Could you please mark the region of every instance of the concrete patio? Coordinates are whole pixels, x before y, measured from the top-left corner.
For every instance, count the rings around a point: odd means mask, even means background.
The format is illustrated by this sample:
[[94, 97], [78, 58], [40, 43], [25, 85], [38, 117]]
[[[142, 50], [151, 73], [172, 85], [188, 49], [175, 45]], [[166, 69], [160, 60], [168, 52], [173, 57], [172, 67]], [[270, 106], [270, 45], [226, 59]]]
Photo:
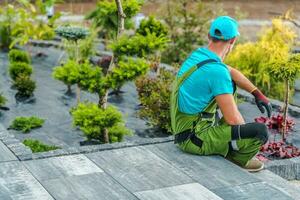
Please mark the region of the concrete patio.
[[254, 174], [249, 173], [219, 156], [199, 156], [184, 154], [171, 142], [158, 144], [124, 148], [85, 154], [81, 154], [26, 161], [20, 161], [0, 142], [0, 200], [21, 199], [35, 200], [54, 199], [64, 200], [69, 199], [110, 199], [139, 199], [144, 200], [173, 199], [177, 200], [228, 199], [264, 199], [271, 198], [277, 200], [300, 199], [300, 188], [292, 184], [267, 170]]

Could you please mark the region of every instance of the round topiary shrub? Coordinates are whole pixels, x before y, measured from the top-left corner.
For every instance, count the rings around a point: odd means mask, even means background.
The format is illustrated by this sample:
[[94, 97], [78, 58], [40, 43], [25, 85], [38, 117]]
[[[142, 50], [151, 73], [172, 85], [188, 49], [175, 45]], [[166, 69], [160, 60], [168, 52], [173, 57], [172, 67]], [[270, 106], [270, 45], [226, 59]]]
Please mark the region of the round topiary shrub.
[[145, 75], [149, 69], [149, 63], [145, 60], [140, 58], [136, 59], [129, 58], [126, 60], [121, 58], [117, 65], [107, 77], [107, 83], [110, 88], [119, 90], [123, 84], [124, 86], [125, 82], [136, 80], [135, 79], [141, 75]]
[[151, 16], [147, 19], [143, 19], [141, 22], [139, 27], [136, 31], [137, 33], [142, 35], [145, 36], [150, 33], [150, 34], [154, 33], [157, 36], [167, 36], [168, 34], [168, 28], [158, 20], [156, 19], [152, 16]]
[[73, 26], [63, 26], [59, 27], [55, 30], [56, 34], [68, 40], [76, 41], [80, 39], [84, 39], [90, 34], [89, 30], [83, 27]]
[[66, 85], [67, 85], [68, 89], [67, 94], [71, 94], [72, 93], [71, 88], [71, 86], [77, 83], [79, 67], [79, 65], [76, 61], [72, 60], [67, 60], [65, 64], [64, 65], [55, 67], [52, 74], [53, 78], [62, 82]]
[[13, 86], [18, 90], [17, 94], [17, 97], [22, 97], [27, 98], [33, 96], [33, 93], [36, 87], [36, 85], [34, 81], [30, 79], [30, 77], [23, 74], [16, 78], [16, 79]]
[[21, 62], [14, 62], [10, 64], [9, 69], [9, 74], [11, 78], [15, 81], [19, 76], [23, 75], [24, 76], [28, 76], [28, 77], [32, 74], [33, 68], [32, 70], [32, 66], [27, 63]]
[[110, 106], [105, 109], [99, 108], [96, 104], [92, 103], [81, 103], [74, 109], [70, 111], [73, 117], [73, 126], [79, 126], [81, 131], [82, 131], [89, 141], [92, 140], [96, 140], [104, 143], [103, 133], [106, 128], [108, 129], [109, 138], [110, 142], [122, 141], [124, 135], [128, 135], [132, 132], [126, 128], [122, 119], [122, 115], [114, 106]]
[[10, 50], [10, 51], [8, 55], [9, 61], [12, 63], [16, 62], [20, 62], [29, 64], [30, 62], [30, 58], [28, 53], [27, 52], [15, 49], [14, 49]]

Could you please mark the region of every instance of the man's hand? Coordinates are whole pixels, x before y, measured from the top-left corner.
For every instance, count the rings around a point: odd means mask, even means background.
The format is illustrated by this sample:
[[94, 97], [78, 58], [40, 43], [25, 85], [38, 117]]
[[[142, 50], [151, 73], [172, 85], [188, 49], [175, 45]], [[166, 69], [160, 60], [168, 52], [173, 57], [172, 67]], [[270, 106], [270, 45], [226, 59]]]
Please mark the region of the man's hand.
[[250, 93], [255, 97], [255, 101], [259, 109], [262, 113], [265, 113], [265, 109], [267, 112], [268, 117], [271, 117], [272, 109], [271, 103], [269, 101], [267, 97], [263, 95], [263, 94], [260, 90], [256, 88], [253, 92]]

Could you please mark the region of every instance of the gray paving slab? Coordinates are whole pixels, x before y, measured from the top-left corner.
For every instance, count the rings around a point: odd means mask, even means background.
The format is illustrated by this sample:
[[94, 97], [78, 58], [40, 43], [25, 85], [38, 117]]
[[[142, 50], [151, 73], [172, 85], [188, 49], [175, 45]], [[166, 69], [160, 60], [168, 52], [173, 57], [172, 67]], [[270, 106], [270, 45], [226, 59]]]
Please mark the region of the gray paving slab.
[[0, 186], [0, 199], [3, 200], [12, 200], [12, 199], [9, 194], [10, 193], [9, 190], [1, 185]]
[[183, 152], [178, 148], [171, 141], [170, 143], [158, 144], [145, 147], [150, 150], [155, 153], [155, 154], [172, 163], [183, 171], [187, 174], [194, 180], [198, 182], [209, 189], [220, 188], [228, 186], [232, 186], [250, 183], [259, 182], [260, 180], [249, 173], [245, 170], [233, 164], [222, 157], [218, 156], [201, 156], [188, 154]]
[[158, 189], [154, 190], [137, 192], [135, 194], [139, 199], [144, 200], [171, 200], [169, 199], [176, 200], [222, 200], [222, 198], [221, 198], [204, 187], [198, 183], [190, 183], [192, 184], [187, 184], [176, 186]]
[[247, 184], [231, 187], [225, 187], [211, 190], [216, 194], [225, 200], [262, 200], [266, 199], [279, 200], [293, 200], [293, 198], [287, 194], [282, 192], [270, 185], [264, 182], [261, 182], [257, 183], [253, 183]]
[[107, 173], [109, 174], [122, 185], [132, 192], [136, 192], [140, 191], [157, 189], [159, 188], [180, 185], [193, 182], [191, 178], [186, 175], [176, 168], [147, 149], [143, 147], [132, 147], [128, 148], [87, 154], [87, 157], [91, 159]]
[[57, 157], [53, 157], [48, 159], [44, 159], [25, 161], [24, 164], [33, 175], [40, 181], [48, 180], [53, 179], [64, 177], [88, 174], [102, 172], [104, 171], [96, 165], [85, 156], [81, 154], [82, 155], [76, 155]]
[[254, 173], [253, 175], [265, 182], [266, 182], [282, 192], [288, 194], [295, 199], [298, 200], [300, 199], [300, 187], [293, 185], [290, 182], [283, 178], [275, 174], [268, 170], [263, 170], [258, 173]]
[[7, 130], [2, 123], [1, 125], [0, 123], [0, 133], [7, 131]]
[[0, 163], [6, 161], [10, 161], [17, 160], [16, 156], [1, 142], [3, 141], [0, 141]]
[[16, 161], [10, 162], [4, 162], [0, 164], [0, 195], [1, 199], [26, 200], [48, 200], [53, 199], [51, 196], [42, 186], [20, 162]]
[[79, 199], [98, 200], [133, 200], [138, 199], [134, 195], [129, 192], [105, 173], [92, 173], [94, 174], [89, 174], [77, 176], [63, 177], [58, 179], [54, 179], [42, 182], [43, 185], [52, 196], [57, 200], [75, 200]]

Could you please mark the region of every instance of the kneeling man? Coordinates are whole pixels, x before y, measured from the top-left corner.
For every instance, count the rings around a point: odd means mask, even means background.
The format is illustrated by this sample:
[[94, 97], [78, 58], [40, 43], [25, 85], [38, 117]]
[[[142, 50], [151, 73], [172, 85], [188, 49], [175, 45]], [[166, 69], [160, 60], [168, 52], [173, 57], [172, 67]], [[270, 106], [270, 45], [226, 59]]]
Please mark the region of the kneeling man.
[[[237, 21], [228, 16], [222, 16], [215, 19], [211, 24], [210, 30], [208, 35], [209, 39], [209, 43], [207, 47], [196, 49], [185, 61], [182, 65], [177, 75], [173, 88], [171, 99], [171, 116], [172, 130], [175, 135], [175, 141], [182, 150], [189, 153], [203, 155], [221, 155], [251, 172], [254, 172], [263, 169], [263, 163], [254, 158], [261, 146], [267, 142], [268, 138], [268, 134], [266, 126], [260, 123], [246, 123], [240, 113], [235, 102], [236, 92], [236, 85], [254, 95], [257, 105], [261, 112], [267, 111], [268, 116], [271, 116], [272, 107], [267, 98], [239, 71], [223, 63], [224, 59], [232, 49], [239, 35]], [[215, 121], [218, 106], [223, 116], [221, 120], [217, 122]]]

